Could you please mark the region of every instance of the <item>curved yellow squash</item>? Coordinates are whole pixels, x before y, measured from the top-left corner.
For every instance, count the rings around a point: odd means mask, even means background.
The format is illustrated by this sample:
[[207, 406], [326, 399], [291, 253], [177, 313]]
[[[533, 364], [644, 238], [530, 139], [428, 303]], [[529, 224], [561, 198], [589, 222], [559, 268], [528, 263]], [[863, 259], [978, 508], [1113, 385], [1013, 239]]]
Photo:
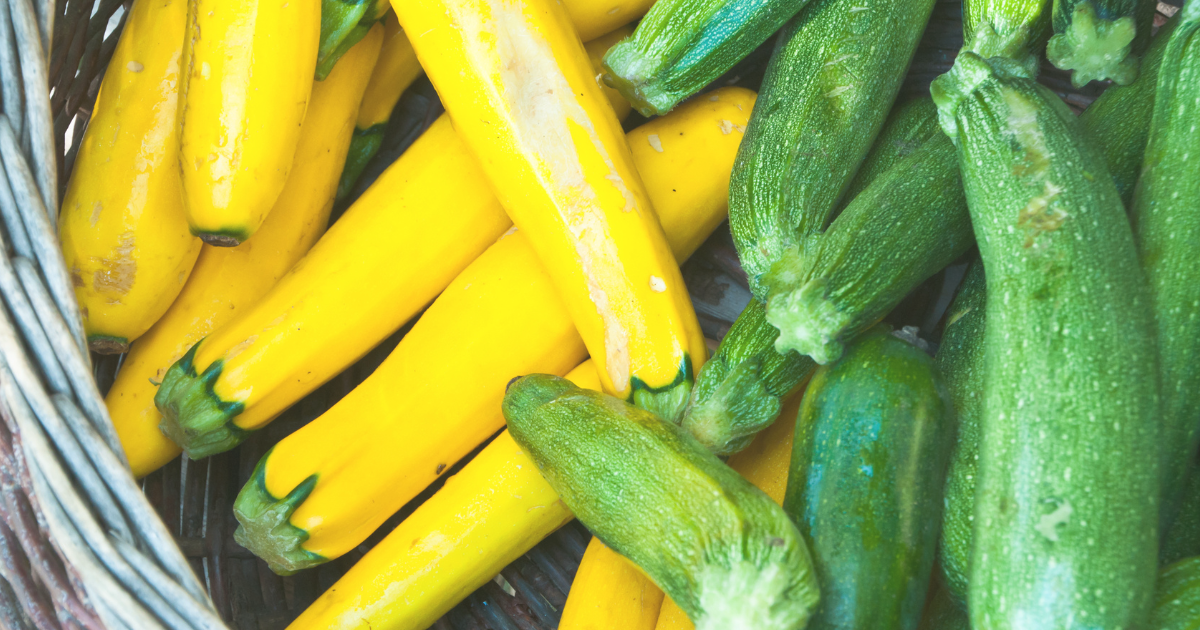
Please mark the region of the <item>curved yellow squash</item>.
[[581, 40], [587, 42], [618, 27], [632, 22], [642, 17], [654, 3], [654, 0], [562, 0], [561, 4], [565, 9]]
[[185, 287], [163, 317], [132, 346], [105, 400], [134, 475], [141, 478], [178, 456], [180, 448], [161, 433], [161, 417], [152, 400], [167, 368], [200, 339], [255, 302], [316, 242], [326, 227], [332, 204], [337, 168], [347, 152], [356, 111], [381, 45], [383, 27], [377, 26], [346, 54], [325, 81], [314, 84], [309, 110], [296, 151], [294, 168], [275, 208], [253, 239], [233, 249], [205, 245]]
[[103, 353], [125, 352], [132, 340], [142, 335], [161, 317], [182, 288], [200, 250], [200, 242], [190, 234], [184, 210], [178, 166], [178, 145], [175, 128], [180, 60], [186, 16], [186, 0], [136, 0], [101, 86], [94, 111], [84, 136], [62, 206], [59, 230], [62, 249], [84, 320], [84, 328], [92, 350]]
[[[497, 201], [477, 163], [460, 140], [448, 117], [443, 116], [364, 192], [304, 259], [262, 301], [200, 342], [168, 372], [156, 397], [173, 437], [193, 459], [230, 449], [243, 439], [247, 430], [260, 428], [292, 404], [353, 363], [427, 305], [463, 269], [512, 225]], [[631, 107], [614, 91], [618, 106], [627, 114]]]
[[[501, 570], [572, 517], [533, 463], [504, 431], [439, 491], [402, 522], [289, 626], [289, 630], [346, 630], [370, 627], [374, 630], [422, 630]], [[782, 490], [773, 494], [771, 489], [785, 487], [794, 417], [800, 396], [793, 396], [788, 419], [763, 432], [731, 465], [777, 500], [782, 500]], [[566, 376], [581, 387], [597, 388], [600, 382], [585, 383], [589, 361]], [[624, 626], [608, 626], [613, 630], [624, 630]]]
[[394, 15], [389, 13], [381, 20], [385, 27], [385, 39], [379, 60], [371, 77], [361, 103], [355, 129], [359, 132], [387, 122], [393, 109], [402, 94], [422, 72], [414, 51]]
[[[239, 541], [280, 572], [295, 571], [342, 555], [365, 540], [382, 522], [505, 423], [499, 411], [505, 385], [514, 375], [533, 373], [563, 374], [586, 356], [586, 350], [548, 276], [522, 232], [516, 230], [492, 246], [451, 283], [373, 374], [323, 415], [278, 443], [264, 458], [235, 503]], [[688, 104], [629, 133], [636, 163], [649, 187], [678, 260], [685, 260], [725, 217], [729, 179], [740, 138], [755, 100], [752, 91], [729, 87]]]
[[526, 235], [545, 266], [601, 373], [605, 390], [671, 420], [679, 418], [691, 390], [694, 364], [704, 361], [707, 350], [685, 285], [626, 146], [619, 121], [612, 113], [565, 8], [555, 0], [402, 0], [392, 6], [466, 146], [475, 154], [506, 212]]
[[632, 630], [654, 630], [665, 594], [633, 564], [601, 542], [599, 538], [593, 537], [586, 550], [574, 579], [557, 630], [610, 630], [618, 628]]
[[187, 28], [184, 41], [179, 107], [180, 164], [187, 215], [192, 231], [213, 246], [237, 246], [256, 231], [274, 205], [288, 178], [313, 82], [320, 28], [320, 0], [244, 0], [232, 3], [215, 0], [188, 0]]
[[[789, 473], [794, 431], [803, 390], [792, 395], [785, 403], [777, 421], [757, 436], [750, 446], [734, 455], [728, 461], [729, 465], [762, 490], [776, 502], [782, 505]], [[656, 630], [694, 630], [694, 625], [683, 611], [669, 598], [664, 597]]]

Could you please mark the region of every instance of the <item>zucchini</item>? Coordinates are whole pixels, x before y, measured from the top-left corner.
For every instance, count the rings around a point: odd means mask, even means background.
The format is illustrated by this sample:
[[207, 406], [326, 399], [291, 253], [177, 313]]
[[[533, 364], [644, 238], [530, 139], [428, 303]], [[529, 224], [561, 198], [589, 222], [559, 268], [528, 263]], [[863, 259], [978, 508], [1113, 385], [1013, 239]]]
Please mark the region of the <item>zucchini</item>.
[[340, 58], [365, 36], [372, 26], [381, 19], [390, 8], [389, 0], [322, 0], [321, 5], [320, 36], [317, 53], [317, 63], [315, 73], [316, 80], [323, 81]]
[[1161, 63], [1147, 147], [1132, 206], [1135, 237], [1147, 283], [1158, 338], [1162, 404], [1163, 493], [1162, 526], [1169, 526], [1200, 439], [1200, 308], [1200, 277], [1195, 264], [1200, 255], [1200, 182], [1195, 165], [1200, 152], [1200, 41], [1200, 0], [1190, 0], [1176, 17], [1178, 23], [1165, 46]]
[[1178, 21], [1172, 20], [1162, 27], [1151, 43], [1141, 60], [1138, 78], [1127, 86], [1111, 86], [1079, 116], [1081, 123], [1091, 131], [1093, 139], [1103, 152], [1111, 175], [1126, 207], [1130, 207], [1136, 182], [1140, 173], [1149, 134], [1159, 67], [1166, 44]]
[[1052, 24], [1055, 33], [1047, 43], [1046, 52], [1047, 59], [1058, 68], [1071, 71], [1072, 84], [1078, 88], [1094, 80], [1110, 79], [1123, 86], [1136, 79], [1138, 72], [1138, 61], [1134, 48], [1135, 40], [1147, 41], [1156, 4], [1153, 0], [1053, 0]]
[[700, 630], [796, 630], [803, 628], [819, 596], [806, 545], [782, 509], [767, 495], [724, 464], [681, 428], [613, 397], [583, 390], [558, 377], [530, 374], [509, 384], [502, 408], [512, 437], [537, 465], [549, 483], [575, 515], [608, 546], [638, 565], [689, 617]]
[[[816, 366], [809, 356], [793, 352], [779, 352], [774, 348], [780, 332], [767, 321], [765, 305], [752, 299], [723, 340], [717, 352], [699, 372], [682, 425], [711, 450], [720, 455], [730, 454], [745, 446], [758, 431], [772, 423], [779, 414], [781, 400], [799, 387]], [[878, 176], [919, 149], [924, 142], [940, 134], [933, 105], [927, 100], [917, 100], [896, 109], [850, 186], [850, 192], [861, 191]], [[864, 311], [881, 314], [894, 306], [895, 300], [913, 287], [907, 286], [888, 287], [866, 279], [875, 274], [880, 261], [888, 260], [898, 271], [912, 267], [905, 254], [925, 255], [924, 251], [906, 244], [889, 249], [878, 242], [866, 259], [877, 263], [859, 265], [854, 269], [859, 275], [840, 276], [849, 284], [868, 285], [881, 290], [882, 300], [875, 296], [861, 296]], [[830, 231], [839, 247], [854, 247], [853, 231], [839, 227], [840, 216]], [[928, 234], [939, 234], [942, 221], [933, 211], [912, 203], [918, 221], [927, 220], [936, 225]], [[862, 220], [872, 211], [868, 202], [859, 203], [846, 220]], [[835, 272], [839, 262], [826, 257], [824, 271]], [[884, 186], [878, 190], [890, 190], [901, 181], [893, 177], [891, 188]], [[956, 211], [965, 219], [966, 211], [961, 205]], [[884, 230], [883, 239], [893, 232]], [[820, 236], [813, 241], [820, 246]]]
[[1163, 569], [1159, 574], [1156, 590], [1155, 605], [1149, 624], [1145, 627], [1149, 630], [1200, 630], [1200, 557], [1193, 557], [1178, 562]]
[[1159, 559], [1159, 565], [1167, 565], [1187, 557], [1200, 554], [1200, 478], [1197, 474], [1197, 468], [1194, 462], [1179, 499], [1179, 507], [1171, 524], [1162, 537]]
[[1129, 628], [1142, 620], [1152, 593], [1157, 545], [1159, 479], [1157, 374], [1150, 314], [1130, 227], [1100, 153], [1086, 141], [1069, 109], [1052, 92], [1034, 82], [1019, 63], [963, 51], [950, 72], [934, 81], [932, 91], [945, 131], [956, 141], [967, 199], [993, 299], [987, 300], [983, 413], [980, 418], [980, 461], [969, 591], [972, 625], [982, 628]]
[[977, 260], [971, 263], [956, 297], [947, 311], [945, 328], [936, 359], [937, 365], [946, 382], [955, 408], [957, 421], [956, 444], [952, 452], [945, 489], [945, 507], [940, 544], [940, 561], [948, 593], [962, 606], [966, 603], [975, 503], [975, 489], [978, 461], [979, 420], [982, 410], [984, 378], [984, 334], [986, 299], [986, 283], [982, 263]]
[[926, 606], [925, 612], [918, 630], [970, 630], [969, 620], [965, 611], [954, 599], [947, 587], [939, 582], [933, 586], [934, 592]]
[[[781, 331], [776, 347], [795, 350], [824, 365], [836, 360], [843, 353], [843, 344], [879, 320], [920, 283], [964, 253], [974, 243], [954, 146], [943, 134], [936, 134], [874, 181], [848, 205], [821, 237], [813, 240], [803, 255], [788, 272], [794, 291], [772, 295], [767, 304], [767, 320]], [[925, 101], [932, 120], [934, 108], [931, 102]]]
[[[773, 293], [789, 291], [787, 262], [802, 259], [813, 236], [822, 232], [888, 115], [932, 8], [931, 0], [818, 0], [799, 14], [782, 31], [735, 164], [730, 187], [730, 228], [753, 294], [764, 303]], [[783, 264], [784, 277], [772, 287], [772, 266]]]
[[1020, 64], [1032, 75], [1036, 74], [1039, 60], [1034, 51], [1050, 29], [1051, 0], [963, 0], [964, 49], [973, 52], [984, 58], [998, 56], [1008, 58]]
[[715, 80], [760, 45], [806, 5], [810, 0], [661, 0], [653, 6], [639, 24], [633, 35], [612, 47], [604, 57], [603, 83], [616, 89], [644, 116], [662, 115]]
[[942, 487], [953, 439], [953, 411], [948, 393], [931, 357], [881, 324], [864, 334], [837, 363], [819, 368], [806, 390], [797, 419], [790, 473], [784, 505], [809, 544], [823, 597], [809, 626], [813, 630], [828, 628], [915, 629], [923, 610], [937, 547], [942, 507]]

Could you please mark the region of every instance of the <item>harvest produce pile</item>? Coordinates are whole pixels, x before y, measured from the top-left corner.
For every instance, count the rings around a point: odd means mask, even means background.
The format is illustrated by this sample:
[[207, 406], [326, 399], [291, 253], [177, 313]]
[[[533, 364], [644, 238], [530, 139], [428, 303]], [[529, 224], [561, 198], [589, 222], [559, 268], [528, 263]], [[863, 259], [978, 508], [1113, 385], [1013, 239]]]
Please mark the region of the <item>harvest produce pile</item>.
[[[375, 371], [344, 398], [266, 452], [236, 499], [237, 542], [284, 576], [346, 556], [456, 464], [485, 444], [289, 627], [424, 629], [534, 545], [576, 518], [593, 533], [558, 628], [752, 630], [916, 628], [1193, 630], [1200, 627], [1200, 274], [1200, 0], [1188, 0], [1154, 36], [1152, 0], [963, 0], [964, 48], [925, 97], [897, 99], [935, 0], [468, 0], [239, 2], [134, 0], [77, 155], [58, 225], [91, 350], [124, 356], [106, 402], [135, 477], [145, 477], [183, 453], [193, 460], [228, 452], [405, 326], [409, 329]], [[679, 267], [726, 219], [753, 297], [711, 355]], [[423, 73], [447, 111], [353, 201], [350, 193], [381, 146], [392, 107]], [[968, 268], [935, 343], [880, 322], [920, 285], [954, 263]], [[1113, 82], [1079, 117], [1036, 79], [1044, 57], [1078, 85]], [[775, 45], [759, 92], [712, 82], [773, 36]], [[648, 121], [626, 133], [621, 123], [634, 109]], [[335, 201], [349, 206], [329, 225]]]

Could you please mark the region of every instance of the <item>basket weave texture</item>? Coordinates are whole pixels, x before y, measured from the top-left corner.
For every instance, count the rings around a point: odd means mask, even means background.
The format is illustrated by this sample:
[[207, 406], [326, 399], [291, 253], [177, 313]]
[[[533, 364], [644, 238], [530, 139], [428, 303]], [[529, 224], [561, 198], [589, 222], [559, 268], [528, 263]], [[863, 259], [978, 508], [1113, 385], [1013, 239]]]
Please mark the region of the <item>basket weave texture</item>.
[[[232, 502], [257, 462], [272, 444], [322, 413], [369, 375], [401, 338], [403, 330], [236, 449], [203, 461], [178, 460], [137, 484], [130, 475], [102, 399], [120, 364], [120, 356], [89, 356], [55, 231], [57, 205], [81, 140], [105, 69], [121, 31], [128, 4], [117, 0], [0, 0], [0, 295], [0, 514], [0, 628], [282, 629], [441, 484], [437, 483], [404, 508], [357, 550], [316, 569], [282, 579], [233, 540]], [[530, 551], [433, 625], [443, 629], [541, 630], [555, 628], [590, 533], [573, 522]], [[750, 297], [727, 230], [720, 230], [684, 267], [685, 276], [706, 335], [720, 340]], [[962, 41], [960, 2], [939, 1], [904, 87], [904, 96], [926, 95], [931, 80], [949, 68]], [[359, 193], [442, 112], [430, 83], [420, 80], [398, 103], [385, 137], [383, 151], [366, 170]], [[925, 337], [933, 336], [957, 275], [952, 269], [929, 280], [888, 317], [894, 325], [916, 325]], [[773, 42], [769, 41], [715, 84], [758, 88]], [[1079, 111], [1104, 89], [1099, 84], [1075, 91], [1063, 73], [1045, 64], [1040, 80]], [[1159, 24], [1174, 8], [1160, 4]]]

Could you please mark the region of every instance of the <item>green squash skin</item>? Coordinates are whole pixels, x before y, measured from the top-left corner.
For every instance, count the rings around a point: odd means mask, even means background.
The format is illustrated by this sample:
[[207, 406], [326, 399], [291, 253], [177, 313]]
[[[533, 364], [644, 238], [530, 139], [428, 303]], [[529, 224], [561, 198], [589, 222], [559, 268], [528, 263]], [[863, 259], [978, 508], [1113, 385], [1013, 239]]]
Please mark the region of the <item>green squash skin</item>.
[[937, 134], [872, 182], [843, 211], [821, 236], [813, 241], [797, 265], [789, 269], [788, 283], [799, 290], [772, 296], [767, 303], [767, 320], [781, 331], [777, 346], [781, 351], [788, 349], [810, 356], [819, 364], [828, 364], [842, 355], [845, 343], [882, 318], [915, 287], [967, 251], [975, 243], [953, 143], [943, 134]]
[[964, 48], [985, 58], [1000, 56], [1012, 59], [1027, 69], [1031, 75], [1036, 74], [1039, 61], [1036, 51], [1050, 30], [1052, 6], [1051, 0], [963, 0]]
[[340, 179], [335, 199], [341, 201], [350, 195], [367, 165], [380, 150], [387, 123], [380, 123], [365, 129], [355, 129], [352, 136], [347, 156]]
[[782, 30], [732, 171], [730, 187], [730, 228], [753, 293], [764, 302], [768, 296], [770, 267], [782, 259], [801, 257], [810, 239], [824, 229], [886, 119], [933, 6], [932, 0], [815, 0]]
[[927, 604], [923, 618], [919, 626], [919, 630], [970, 630], [969, 618], [959, 602], [955, 601], [946, 586], [940, 582], [933, 586], [934, 592]]
[[818, 370], [806, 390], [796, 422], [796, 431], [784, 507], [797, 523], [809, 545], [821, 590], [821, 602], [809, 625], [810, 630], [836, 629], [913, 630], [920, 620], [930, 582], [941, 519], [944, 477], [953, 440], [953, 411], [950, 398], [930, 355], [890, 333], [888, 326], [877, 326], [851, 345], [842, 360]]
[[936, 358], [936, 363], [945, 380], [955, 408], [957, 424], [956, 443], [951, 456], [945, 489], [945, 507], [940, 544], [940, 560], [947, 592], [958, 605], [966, 606], [975, 500], [975, 487], [978, 459], [979, 419], [982, 409], [986, 283], [982, 263], [976, 259], [971, 265], [954, 300], [947, 312], [947, 322]]
[[819, 595], [805, 543], [781, 507], [714, 456], [682, 429], [614, 397], [577, 388], [564, 379], [547, 375], [529, 375], [511, 382], [502, 407], [512, 436], [535, 463], [569, 509], [607, 545], [639, 566], [694, 622], [698, 630], [798, 630], [804, 627]]
[[1196, 266], [1200, 256], [1200, 35], [1200, 1], [1190, 0], [1176, 17], [1178, 23], [1166, 44], [1159, 72], [1150, 133], [1131, 211], [1141, 263], [1148, 282], [1150, 302], [1155, 319], [1158, 342], [1162, 390], [1163, 506], [1163, 526], [1170, 524], [1200, 440], [1200, 316], [1200, 272]]
[[987, 276], [985, 381], [969, 594], [973, 627], [993, 629], [1135, 628], [1149, 608], [1157, 556], [1159, 492], [1157, 359], [1148, 299], [1130, 227], [1100, 153], [1084, 140], [1073, 113], [1052, 93], [1021, 74], [1019, 63], [962, 52], [951, 71], [934, 82], [932, 92], [946, 130], [957, 143], [968, 203]]
[[1136, 79], [1138, 72], [1137, 54], [1143, 49], [1149, 37], [1156, 4], [1155, 0], [1054, 0], [1052, 15], [1054, 34], [1047, 43], [1046, 58], [1057, 67], [1072, 72], [1072, 82], [1075, 87], [1082, 87], [1093, 80], [1111, 79], [1118, 84], [1125, 85]]
[[1200, 630], [1200, 557], [1194, 557], [1177, 562], [1165, 568], [1159, 573], [1155, 598], [1155, 606], [1146, 630]]
[[[752, 299], [724, 338], [717, 352], [702, 368], [696, 380], [683, 421], [683, 427], [716, 455], [729, 455], [745, 448], [757, 433], [774, 422], [780, 412], [782, 400], [799, 388], [817, 366], [810, 357], [793, 352], [779, 353], [774, 348], [780, 332], [765, 319], [765, 305]], [[942, 133], [936, 122], [936, 109], [929, 99], [917, 99], [896, 108], [851, 184], [848, 196], [864, 189], [880, 175], [921, 147], [924, 142]], [[902, 251], [907, 253], [920, 251], [906, 246]], [[877, 307], [884, 312], [895, 304]]]
[[1162, 538], [1158, 564], [1166, 566], [1184, 558], [1200, 555], [1200, 476], [1197, 466], [1193, 465], [1185, 483], [1183, 491], [1179, 498], [1179, 506], [1173, 521]]
[[347, 50], [343, 45], [350, 38], [357, 36], [356, 41], [361, 40], [365, 33], [355, 33], [356, 28], [374, 5], [374, 0], [322, 0], [321, 13], [321, 23], [316, 74], [316, 80], [324, 80], [342, 54]]
[[722, 75], [761, 44], [806, 5], [810, 0], [661, 0], [653, 5], [631, 36], [613, 46], [605, 55], [603, 80], [605, 84], [616, 89], [644, 116], [663, 115]]
[[1159, 65], [1170, 34], [1178, 21], [1171, 20], [1159, 30], [1141, 60], [1138, 78], [1127, 86], [1111, 86], [1080, 115], [1081, 124], [1091, 132], [1093, 141], [1102, 151], [1118, 191], [1127, 208], [1131, 207], [1135, 185], [1140, 174], [1153, 112]]

